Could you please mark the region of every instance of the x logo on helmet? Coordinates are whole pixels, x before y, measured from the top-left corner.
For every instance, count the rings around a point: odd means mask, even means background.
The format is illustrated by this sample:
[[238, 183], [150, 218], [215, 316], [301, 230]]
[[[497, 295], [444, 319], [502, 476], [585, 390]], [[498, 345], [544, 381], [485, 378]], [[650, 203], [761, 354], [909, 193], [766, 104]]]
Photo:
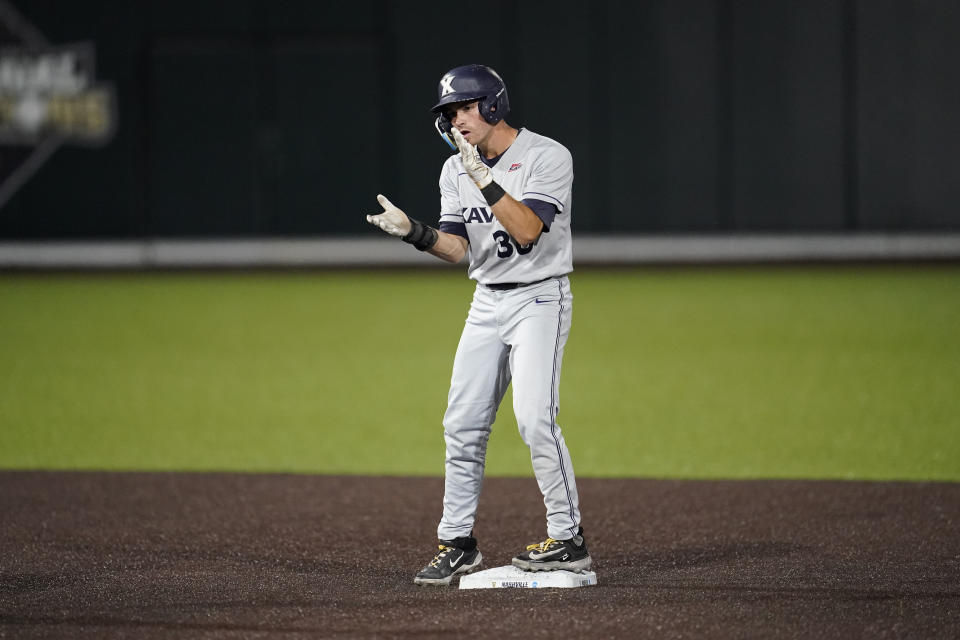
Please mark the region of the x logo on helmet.
[[455, 91], [452, 85], [452, 82], [455, 76], [447, 75], [442, 78], [440, 82], [441, 83], [442, 91], [441, 97], [445, 96]]

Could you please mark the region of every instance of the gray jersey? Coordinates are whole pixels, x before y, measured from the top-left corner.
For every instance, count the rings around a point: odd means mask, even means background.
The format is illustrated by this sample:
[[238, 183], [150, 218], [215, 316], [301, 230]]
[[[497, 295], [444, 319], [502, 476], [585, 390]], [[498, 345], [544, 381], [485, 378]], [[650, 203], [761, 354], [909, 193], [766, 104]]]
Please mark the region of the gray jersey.
[[573, 171], [571, 154], [563, 145], [547, 137], [522, 129], [513, 143], [490, 170], [495, 181], [516, 200], [539, 200], [556, 206], [557, 214], [533, 245], [519, 246], [507, 233], [462, 165], [459, 154], [451, 156], [443, 166], [439, 183], [441, 195], [441, 228], [465, 230], [468, 241], [469, 277], [483, 284], [515, 282], [533, 282], [551, 277], [564, 275], [572, 271], [571, 210]]

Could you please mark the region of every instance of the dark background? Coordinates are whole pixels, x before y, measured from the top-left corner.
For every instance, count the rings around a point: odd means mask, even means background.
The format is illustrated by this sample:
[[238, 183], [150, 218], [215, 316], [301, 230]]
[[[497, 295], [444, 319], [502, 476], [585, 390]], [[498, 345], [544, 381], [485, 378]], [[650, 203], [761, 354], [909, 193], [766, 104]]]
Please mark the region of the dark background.
[[285, 236], [370, 233], [362, 216], [379, 211], [375, 197], [380, 191], [417, 218], [436, 220], [438, 170], [449, 151], [433, 131], [430, 114], [439, 78], [449, 68], [472, 61], [490, 64], [505, 78], [513, 107], [510, 123], [556, 138], [572, 149], [575, 165], [574, 229], [608, 233], [889, 230], [960, 230], [960, 73], [960, 3], [953, 0], [700, 0], [431, 3], [395, 1], [332, 3], [303, 0], [16, 1], [12, 5], [55, 45], [88, 40], [96, 43], [97, 77], [116, 86], [120, 125], [112, 142], [99, 149], [63, 146], [0, 211], [0, 239]]

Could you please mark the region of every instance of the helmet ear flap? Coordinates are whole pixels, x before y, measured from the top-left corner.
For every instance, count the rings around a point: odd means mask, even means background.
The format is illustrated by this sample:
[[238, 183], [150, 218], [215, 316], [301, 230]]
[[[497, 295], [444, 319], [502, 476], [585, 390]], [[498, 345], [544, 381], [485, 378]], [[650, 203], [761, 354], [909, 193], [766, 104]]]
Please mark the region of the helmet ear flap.
[[497, 113], [497, 100], [492, 96], [484, 97], [480, 102], [479, 107], [481, 115], [487, 123], [494, 124], [500, 120]]
[[500, 89], [496, 94], [487, 96], [482, 99], [479, 106], [481, 114], [485, 121], [491, 124], [495, 124], [504, 119], [509, 114], [509, 104], [506, 89], [501, 83]]

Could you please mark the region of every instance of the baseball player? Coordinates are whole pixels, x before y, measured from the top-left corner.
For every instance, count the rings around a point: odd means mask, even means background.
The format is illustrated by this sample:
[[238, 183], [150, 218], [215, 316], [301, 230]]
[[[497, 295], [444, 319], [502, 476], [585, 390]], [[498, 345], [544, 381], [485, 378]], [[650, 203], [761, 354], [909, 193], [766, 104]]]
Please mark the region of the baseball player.
[[484, 472], [486, 448], [497, 409], [512, 379], [514, 410], [520, 433], [530, 450], [533, 468], [546, 505], [547, 539], [529, 546], [511, 561], [526, 571], [559, 570], [584, 571], [592, 565], [581, 527], [578, 495], [571, 458], [556, 420], [562, 356], [571, 325], [572, 297], [567, 274], [572, 270], [571, 221], [572, 157], [568, 150], [554, 140], [507, 124], [509, 104], [506, 86], [494, 70], [482, 65], [465, 65], [449, 71], [440, 79], [435, 126], [454, 152], [441, 170], [439, 230], [408, 216], [382, 195], [377, 195], [384, 212], [366, 217], [370, 223], [443, 260], [457, 262], [468, 256], [468, 275], [477, 285], [455, 357], [446, 412], [443, 421], [446, 446], [444, 510], [438, 528], [439, 552], [414, 578], [417, 585], [448, 585], [455, 576], [479, 569], [482, 559], [473, 531]]

